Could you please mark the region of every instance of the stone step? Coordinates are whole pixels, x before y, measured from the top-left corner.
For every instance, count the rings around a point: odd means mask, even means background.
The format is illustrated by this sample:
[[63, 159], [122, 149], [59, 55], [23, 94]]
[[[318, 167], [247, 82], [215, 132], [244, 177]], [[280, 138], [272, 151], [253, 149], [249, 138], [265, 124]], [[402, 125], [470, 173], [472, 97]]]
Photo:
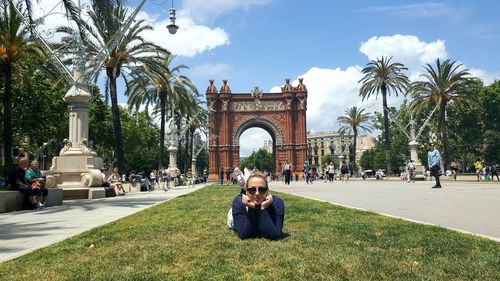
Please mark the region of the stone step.
[[84, 199], [88, 199], [89, 197], [89, 189], [87, 188], [71, 188], [69, 189], [63, 189], [63, 200], [69, 200]]

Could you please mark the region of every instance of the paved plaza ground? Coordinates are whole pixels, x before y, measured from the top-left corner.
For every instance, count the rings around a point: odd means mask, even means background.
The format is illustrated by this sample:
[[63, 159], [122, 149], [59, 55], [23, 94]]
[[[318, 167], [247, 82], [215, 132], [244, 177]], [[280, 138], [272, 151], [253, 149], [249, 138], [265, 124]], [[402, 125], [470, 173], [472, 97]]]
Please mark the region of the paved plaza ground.
[[431, 189], [434, 182], [426, 181], [411, 183], [395, 180], [387, 180], [379, 181], [372, 179], [362, 180], [358, 179], [343, 183], [339, 181], [325, 183], [324, 181], [317, 181], [311, 185], [307, 185], [304, 181], [294, 182], [289, 185], [279, 182], [270, 182], [270, 189], [350, 207], [374, 212], [418, 222], [438, 225], [463, 232], [470, 233], [486, 237], [500, 242], [500, 182], [477, 182], [469, 178], [455, 182], [447, 181], [442, 181], [443, 189]]
[[0, 262], [7, 261], [26, 254], [43, 247], [56, 243], [94, 228], [133, 214], [144, 209], [171, 199], [197, 190], [206, 185], [197, 185], [193, 188], [177, 187], [165, 192], [161, 189], [150, 192], [130, 193], [125, 196], [91, 200], [78, 200], [64, 201], [64, 205], [46, 208], [42, 210], [30, 211], [32, 210], [0, 214]]

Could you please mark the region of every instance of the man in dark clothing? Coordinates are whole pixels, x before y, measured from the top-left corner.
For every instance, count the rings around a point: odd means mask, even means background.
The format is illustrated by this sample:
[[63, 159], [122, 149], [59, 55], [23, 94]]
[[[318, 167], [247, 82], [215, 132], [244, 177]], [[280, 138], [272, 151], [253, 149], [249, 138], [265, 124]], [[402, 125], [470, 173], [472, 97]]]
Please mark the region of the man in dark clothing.
[[287, 161], [286, 161], [284, 166], [285, 178], [285, 184], [286, 184], [290, 185], [291, 173], [291, 164]]
[[19, 160], [19, 165], [13, 172], [11, 176], [11, 189], [20, 191], [22, 193], [27, 196], [31, 204], [33, 209], [43, 208], [43, 205], [38, 201], [39, 189], [33, 189], [25, 179], [26, 171], [25, 169], [29, 166], [29, 161], [26, 157]]
[[277, 196], [268, 195], [268, 186], [266, 178], [260, 174], [253, 174], [248, 179], [246, 183], [246, 189], [241, 191], [243, 192], [234, 198], [232, 206], [232, 214], [234, 222], [234, 228], [241, 239], [261, 237], [273, 240], [281, 238], [283, 234], [282, 230], [284, 219], [284, 203], [282, 199]]
[[441, 157], [439, 152], [435, 147], [434, 143], [430, 143], [429, 146], [428, 158], [428, 162], [429, 170], [431, 171], [431, 175], [435, 177], [436, 184], [431, 188], [440, 188], [442, 187], [440, 183], [439, 174], [440, 165]]
[[221, 186], [222, 185], [224, 184], [225, 172], [224, 167], [221, 167], [219, 174], [220, 182]]

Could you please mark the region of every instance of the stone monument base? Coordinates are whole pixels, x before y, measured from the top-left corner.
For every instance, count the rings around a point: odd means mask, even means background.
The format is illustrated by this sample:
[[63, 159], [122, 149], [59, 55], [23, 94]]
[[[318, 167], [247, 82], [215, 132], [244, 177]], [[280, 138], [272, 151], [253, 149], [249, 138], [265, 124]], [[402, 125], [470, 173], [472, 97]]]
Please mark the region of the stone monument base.
[[103, 163], [102, 159], [90, 153], [88, 154], [76, 154], [68, 153], [53, 158], [52, 165], [49, 171], [44, 171], [44, 175], [46, 176], [46, 186], [62, 188], [64, 191], [64, 199], [104, 198], [98, 192], [95, 194], [88, 189], [91, 187], [98, 187], [102, 185], [102, 177], [100, 169], [103, 167]]

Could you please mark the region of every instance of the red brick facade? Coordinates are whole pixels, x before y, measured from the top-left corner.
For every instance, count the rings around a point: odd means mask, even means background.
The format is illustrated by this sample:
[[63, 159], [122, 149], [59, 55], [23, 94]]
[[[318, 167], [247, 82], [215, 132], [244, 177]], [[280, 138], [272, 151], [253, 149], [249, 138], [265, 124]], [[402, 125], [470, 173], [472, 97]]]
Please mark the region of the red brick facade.
[[267, 131], [272, 136], [276, 172], [281, 172], [281, 163], [286, 160], [290, 161], [294, 170], [301, 172], [306, 156], [307, 143], [306, 138], [306, 130], [307, 90], [301, 78], [297, 87], [291, 86], [288, 78], [280, 93], [264, 93], [256, 87], [251, 93], [232, 93], [226, 79], [218, 92], [212, 79], [206, 92], [207, 102], [211, 117], [211, 123], [209, 129], [209, 181], [217, 181], [221, 167], [225, 168], [239, 166], [239, 138], [244, 131], [253, 127], [258, 127]]

